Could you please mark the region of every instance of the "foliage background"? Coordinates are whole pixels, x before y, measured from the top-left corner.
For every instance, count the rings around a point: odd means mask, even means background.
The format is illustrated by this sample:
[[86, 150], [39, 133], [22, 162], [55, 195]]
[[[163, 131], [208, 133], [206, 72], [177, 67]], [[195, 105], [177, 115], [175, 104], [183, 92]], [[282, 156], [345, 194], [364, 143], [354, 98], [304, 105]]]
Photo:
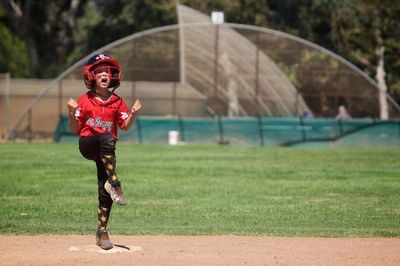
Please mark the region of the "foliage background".
[[281, 1], [271, 0], [206, 0], [160, 0], [156, 1], [144, 0], [137, 1], [123, 0], [56, 0], [52, 1], [12, 0], [0, 0], [0, 72], [10, 72], [13, 77], [54, 78], [66, 68], [89, 53], [105, 45], [122, 37], [151, 28], [177, 23], [175, 7], [178, 2], [208, 14], [215, 10], [224, 10], [227, 22], [247, 24], [266, 27], [290, 33], [316, 43], [342, 56], [363, 70], [375, 80], [379, 49], [384, 47], [384, 59], [387, 85], [390, 92], [400, 103], [400, 1], [382, 0], [285, 0]]

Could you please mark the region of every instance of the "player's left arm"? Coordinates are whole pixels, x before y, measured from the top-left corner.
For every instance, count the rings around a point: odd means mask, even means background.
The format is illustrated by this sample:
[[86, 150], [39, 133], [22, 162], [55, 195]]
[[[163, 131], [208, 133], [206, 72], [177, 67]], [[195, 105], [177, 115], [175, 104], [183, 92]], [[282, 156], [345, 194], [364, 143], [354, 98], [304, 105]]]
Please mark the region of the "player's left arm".
[[130, 113], [126, 119], [123, 127], [121, 127], [122, 130], [127, 131], [130, 129], [134, 122], [136, 117], [142, 106], [140, 101], [141, 100], [137, 99], [134, 104], [132, 108]]

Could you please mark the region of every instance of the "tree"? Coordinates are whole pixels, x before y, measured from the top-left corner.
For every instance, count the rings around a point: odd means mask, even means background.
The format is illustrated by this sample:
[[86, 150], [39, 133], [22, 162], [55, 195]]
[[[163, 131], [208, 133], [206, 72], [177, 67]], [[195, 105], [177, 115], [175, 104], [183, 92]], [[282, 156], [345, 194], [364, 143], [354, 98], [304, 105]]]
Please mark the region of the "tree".
[[268, 15], [270, 12], [267, 4], [265, 1], [253, 0], [221, 0], [213, 1], [191, 0], [184, 0], [180, 2], [184, 5], [189, 6], [206, 14], [211, 14], [212, 11], [224, 11], [225, 18], [225, 22], [246, 24], [252, 25], [263, 26], [268, 26]]
[[[400, 6], [399, 2], [370, 0], [365, 1], [345, 0], [316, 0], [307, 5], [302, 7], [301, 16], [303, 22], [303, 32], [307, 39], [313, 40], [329, 49], [333, 50], [358, 66], [362, 69], [377, 81], [381, 94], [380, 98], [381, 106], [381, 119], [388, 119], [388, 108], [385, 95], [387, 91], [387, 84], [397, 86], [399, 85], [400, 75], [390, 72], [389, 79], [386, 76], [387, 69], [398, 69], [398, 63], [399, 47], [398, 42], [400, 25], [399, 20], [394, 18], [399, 17], [400, 11]], [[393, 89], [388, 92], [397, 93]]]
[[59, 68], [64, 66], [66, 56], [70, 51], [74, 44], [71, 37], [74, 31], [76, 17], [81, 6], [81, 0], [75, 0], [40, 1], [24, 0], [18, 1], [14, 0], [0, 0], [0, 6], [4, 9], [7, 16], [7, 22], [20, 37], [24, 40], [29, 52], [30, 62], [30, 77], [47, 77], [52, 76], [57, 72]]
[[[226, 22], [254, 25], [285, 31], [314, 42], [342, 56], [363, 70], [378, 81], [383, 91], [386, 83], [388, 90], [400, 103], [400, 30], [400, 2], [388, 0], [368, 0], [364, 1], [348, 0], [284, 0], [280, 1], [272, 0], [217, 0], [213, 1], [191, 0], [161, 0], [157, 1], [145, 0], [138, 1], [122, 0], [62, 0], [44, 1], [22, 0], [0, 0], [0, 6], [3, 10], [0, 20], [2, 38], [0, 42], [6, 54], [23, 58], [13, 59], [21, 66], [29, 63], [29, 67], [18, 67], [25, 70], [16, 75], [25, 75], [29, 71], [29, 77], [55, 77], [64, 69], [86, 55], [113, 41], [134, 33], [147, 29], [176, 23], [175, 4], [182, 3], [209, 15], [213, 10], [224, 10]], [[11, 68], [5, 64], [6, 56], [0, 58], [0, 67], [6, 70]], [[26, 60], [26, 50], [30, 55]]]
[[12, 77], [27, 77], [29, 74], [29, 57], [27, 48], [24, 42], [16, 36], [11, 33], [4, 25], [5, 24], [0, 23], [0, 49], [1, 53], [0, 62], [0, 73], [9, 72], [12, 74]]
[[51, 1], [13, 0], [0, 0], [0, 6], [4, 9], [7, 16], [7, 23], [21, 39], [25, 42], [29, 52], [30, 62], [30, 77], [54, 77], [68, 66], [89, 53], [115, 40], [145, 29], [176, 23], [175, 8], [174, 1], [151, 1], [147, 0], [141, 1], [117, 0], [110, 1], [102, 0], [57, 0]]
[[[173, 1], [151, 1], [147, 0], [141, 1], [119, 0], [115, 1], [98, 0], [96, 6], [94, 7], [100, 18], [96, 20], [96, 23], [92, 23], [87, 29], [87, 39], [86, 48], [91, 51], [99, 48], [111, 42], [131, 34], [152, 28], [176, 23], [175, 6]], [[89, 2], [86, 9], [89, 10], [93, 8], [93, 3]]]

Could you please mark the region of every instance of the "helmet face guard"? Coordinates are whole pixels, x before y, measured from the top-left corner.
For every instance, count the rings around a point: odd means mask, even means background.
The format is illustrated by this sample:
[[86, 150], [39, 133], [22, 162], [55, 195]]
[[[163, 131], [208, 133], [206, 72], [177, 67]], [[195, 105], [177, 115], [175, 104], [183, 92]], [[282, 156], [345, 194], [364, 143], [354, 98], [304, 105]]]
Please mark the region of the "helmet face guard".
[[112, 66], [107, 65], [103, 65], [88, 71], [87, 78], [87, 83], [90, 84], [95, 84], [96, 80], [96, 78], [100, 78], [97, 76], [101, 75], [105, 75], [111, 80], [109, 86], [109, 88], [113, 88], [117, 86], [118, 83], [118, 86], [121, 78], [121, 72], [119, 68]]
[[[106, 55], [102, 54], [96, 54], [90, 58], [85, 65], [83, 71], [84, 78], [84, 82], [87, 88], [91, 90], [95, 89], [96, 75], [103, 73], [107, 75], [107, 77], [111, 80], [108, 88], [114, 88], [114, 90], [119, 86], [122, 74], [120, 69], [119, 64], [116, 60]], [[97, 66], [100, 65], [102, 66]]]

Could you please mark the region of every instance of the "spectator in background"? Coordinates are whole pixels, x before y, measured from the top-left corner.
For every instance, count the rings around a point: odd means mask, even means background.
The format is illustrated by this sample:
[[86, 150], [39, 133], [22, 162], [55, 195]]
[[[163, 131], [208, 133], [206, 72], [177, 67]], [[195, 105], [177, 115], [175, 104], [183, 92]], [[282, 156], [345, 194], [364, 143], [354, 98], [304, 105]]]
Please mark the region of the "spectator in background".
[[327, 103], [325, 103], [322, 105], [321, 116], [323, 118], [334, 118], [335, 116], [335, 112], [331, 109]]
[[310, 119], [314, 118], [313, 114], [310, 112], [307, 111], [303, 112], [303, 117], [302, 115], [303, 119]]
[[345, 106], [344, 105], [340, 105], [338, 109], [338, 113], [335, 118], [337, 119], [335, 120], [341, 120], [350, 119], [352, 118], [350, 114], [348, 112]]

